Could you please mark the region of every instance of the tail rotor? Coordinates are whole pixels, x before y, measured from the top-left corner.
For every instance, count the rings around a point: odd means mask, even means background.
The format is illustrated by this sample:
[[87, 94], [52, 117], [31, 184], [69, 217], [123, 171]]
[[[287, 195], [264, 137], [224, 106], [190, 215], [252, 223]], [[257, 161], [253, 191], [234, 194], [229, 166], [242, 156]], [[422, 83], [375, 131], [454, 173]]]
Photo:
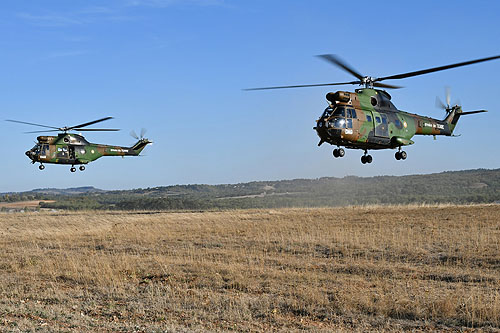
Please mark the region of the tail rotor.
[[142, 150], [143, 150], [145, 146], [152, 144], [152, 141], [144, 137], [147, 131], [145, 128], [141, 128], [140, 134], [138, 136], [137, 134], [133, 129], [130, 133], [130, 134], [134, 139], [139, 140], [135, 143], [131, 147], [132, 150], [136, 151], [137, 155], [139, 155]]
[[145, 135], [147, 131], [145, 128], [141, 128], [140, 135], [137, 135], [135, 131], [136, 130], [132, 130], [130, 133], [131, 136], [137, 140], [143, 140]]
[[451, 92], [450, 87], [446, 87], [445, 90], [445, 92], [446, 104], [443, 103], [440, 98], [436, 96], [436, 107], [440, 109], [444, 109], [446, 113], [446, 115], [449, 115], [453, 110], [455, 108], [459, 107], [458, 102], [457, 102], [455, 106], [453, 106], [449, 103], [451, 103]]

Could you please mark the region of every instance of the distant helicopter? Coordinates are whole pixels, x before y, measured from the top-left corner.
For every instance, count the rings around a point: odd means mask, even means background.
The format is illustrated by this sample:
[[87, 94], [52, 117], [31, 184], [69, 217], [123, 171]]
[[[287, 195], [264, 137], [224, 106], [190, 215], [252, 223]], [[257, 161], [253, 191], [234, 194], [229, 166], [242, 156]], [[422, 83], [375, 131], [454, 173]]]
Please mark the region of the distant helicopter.
[[313, 128], [317, 133], [320, 139], [318, 146], [325, 142], [338, 147], [333, 150], [333, 156], [337, 158], [345, 155], [344, 147], [351, 149], [364, 149], [364, 155], [360, 158], [363, 164], [372, 163], [372, 156], [368, 154], [368, 150], [387, 149], [399, 149], [395, 154], [396, 160], [405, 160], [408, 154], [400, 148], [415, 143], [410, 139], [415, 135], [440, 135], [451, 136], [460, 117], [464, 115], [486, 112], [482, 110], [463, 112], [460, 105], [450, 105], [450, 96], [448, 90], [446, 96], [446, 105], [437, 98], [437, 104], [446, 111], [446, 117], [441, 120], [402, 111], [397, 109], [392, 103], [390, 94], [383, 90], [373, 88], [376, 87], [397, 89], [402, 87], [381, 83], [380, 81], [391, 79], [401, 79], [492, 60], [500, 58], [500, 55], [400, 74], [376, 78], [369, 76], [363, 76], [335, 55], [326, 54], [319, 57], [337, 66], [354, 76], [357, 80], [348, 82], [252, 88], [244, 90], [261, 90], [356, 84], [365, 86], [352, 92], [343, 91], [329, 92], [326, 96], [329, 105], [317, 121], [317, 125]]
[[144, 138], [145, 130], [142, 130], [139, 138], [134, 132], [130, 132], [138, 141], [131, 147], [114, 146], [101, 144], [89, 143], [83, 136], [78, 134], [68, 133], [70, 131], [117, 131], [120, 129], [86, 129], [87, 126], [107, 120], [112, 119], [112, 117], [106, 117], [104, 118], [70, 127], [55, 127], [14, 120], [6, 120], [12, 122], [49, 128], [52, 130], [25, 132], [28, 133], [55, 132], [60, 131], [57, 136], [38, 136], [36, 145], [25, 153], [33, 163], [40, 162], [39, 169], [44, 171], [45, 167], [43, 163], [62, 164], [71, 165], [70, 172], [76, 172], [75, 165], [80, 165], [78, 170], [85, 171], [85, 165], [103, 156], [138, 156], [145, 147], [152, 142]]

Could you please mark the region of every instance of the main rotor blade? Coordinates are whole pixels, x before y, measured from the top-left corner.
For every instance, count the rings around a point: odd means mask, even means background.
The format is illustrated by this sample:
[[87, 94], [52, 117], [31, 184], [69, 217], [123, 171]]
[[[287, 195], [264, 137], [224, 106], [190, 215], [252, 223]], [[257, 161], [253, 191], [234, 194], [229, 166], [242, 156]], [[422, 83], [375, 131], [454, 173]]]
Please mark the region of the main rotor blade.
[[375, 79], [374, 82], [390, 79], [399, 79], [411, 77], [425, 74], [449, 69], [457, 67], [469, 65], [481, 62], [493, 60], [500, 58], [500, 55], [484, 58], [468, 61], [447, 65], [422, 70], [399, 74], [378, 78]]
[[36, 126], [48, 128], [50, 128], [58, 130], [60, 129], [57, 127], [50, 126], [44, 125], [33, 123], [21, 121], [13, 120], [5, 120], [7, 121], [17, 123], [26, 124]]
[[330, 54], [325, 54], [323, 55], [319, 55], [317, 56], [341, 68], [346, 71], [360, 80], [363, 80], [363, 76], [339, 58], [338, 56]]
[[73, 131], [120, 131], [120, 129], [93, 129], [77, 128], [72, 128]]
[[134, 130], [131, 130], [131, 132], [129, 134], [134, 138], [137, 140], [139, 140], [139, 137]]
[[349, 82], [335, 83], [313, 84], [301, 85], [281, 86], [267, 87], [255, 88], [251, 88], [243, 89], [244, 91], [261, 90], [279, 89], [294, 88], [310, 87], [327, 86], [341, 85], [356, 84], [361, 84], [361, 82], [359, 81], [353, 81]]
[[104, 118], [89, 122], [77, 125], [66, 128], [68, 130], [79, 128], [85, 127], [93, 124], [107, 120], [114, 118], [112, 117], [106, 117]]
[[376, 83], [378, 82], [374, 83], [373, 82], [373, 86], [386, 88], [393, 89], [398, 89], [403, 88], [402, 86], [388, 85], [390, 84]]
[[140, 135], [141, 140], [143, 137], [144, 139], [144, 135], [145, 135], [147, 130], [145, 128], [141, 128]]
[[53, 129], [55, 130], [44, 130], [36, 131], [22, 132], [25, 134], [42, 133], [51, 132], [58, 132], [61, 130], [57, 129]]

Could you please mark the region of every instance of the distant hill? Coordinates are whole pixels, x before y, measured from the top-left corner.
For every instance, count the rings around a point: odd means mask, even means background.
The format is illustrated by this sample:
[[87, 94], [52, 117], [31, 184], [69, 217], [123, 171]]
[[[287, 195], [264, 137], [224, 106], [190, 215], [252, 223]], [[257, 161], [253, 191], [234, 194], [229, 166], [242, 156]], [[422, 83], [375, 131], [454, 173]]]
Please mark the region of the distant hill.
[[66, 189], [37, 189], [32, 191], [5, 195], [0, 197], [0, 201], [33, 200], [55, 200], [55, 202], [44, 203], [43, 207], [75, 210], [82, 209], [151, 210], [175, 210], [190, 209], [194, 210], [217, 209], [251, 208], [304, 207], [339, 206], [375, 204], [444, 203], [485, 203], [500, 202], [500, 169], [479, 169], [473, 170], [447, 172], [419, 175], [363, 177], [349, 176], [341, 178], [328, 177], [315, 179], [301, 179], [274, 181], [259, 181], [235, 184], [207, 185], [179, 185], [119, 191], [105, 191], [90, 187], [85, 187]]
[[92, 186], [87, 186], [85, 187], [81, 187], [62, 189], [53, 188], [35, 189], [25, 193], [38, 193], [42, 194], [61, 195], [75, 195], [93, 193], [102, 193], [106, 191], [102, 190], [96, 188]]

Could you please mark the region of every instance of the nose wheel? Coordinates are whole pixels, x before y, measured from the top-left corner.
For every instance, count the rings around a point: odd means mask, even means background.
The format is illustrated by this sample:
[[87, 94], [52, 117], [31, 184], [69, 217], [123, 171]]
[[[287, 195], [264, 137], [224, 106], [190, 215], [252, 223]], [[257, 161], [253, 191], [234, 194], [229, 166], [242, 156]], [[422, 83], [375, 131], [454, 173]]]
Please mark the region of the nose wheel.
[[396, 160], [405, 160], [407, 158], [407, 154], [406, 152], [401, 150], [401, 148], [398, 149], [400, 150], [396, 152], [395, 155]]
[[79, 168], [80, 171], [84, 171], [85, 170], [85, 166], [81, 165]]
[[371, 155], [367, 154], [367, 150], [365, 150], [365, 154], [361, 157], [361, 160], [362, 164], [372, 163], [372, 161], [373, 159]]
[[42, 164], [39, 165], [39, 170], [44, 170], [45, 168], [46, 167]]
[[72, 173], [76, 172], [76, 169], [73, 165], [70, 169], [70, 170]]
[[343, 148], [337, 148], [339, 149], [334, 149], [333, 151], [333, 155], [335, 158], [342, 157], [345, 155], [345, 152]]

